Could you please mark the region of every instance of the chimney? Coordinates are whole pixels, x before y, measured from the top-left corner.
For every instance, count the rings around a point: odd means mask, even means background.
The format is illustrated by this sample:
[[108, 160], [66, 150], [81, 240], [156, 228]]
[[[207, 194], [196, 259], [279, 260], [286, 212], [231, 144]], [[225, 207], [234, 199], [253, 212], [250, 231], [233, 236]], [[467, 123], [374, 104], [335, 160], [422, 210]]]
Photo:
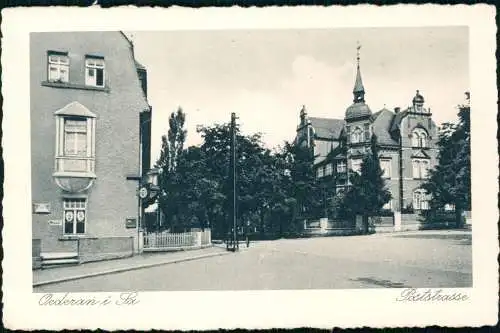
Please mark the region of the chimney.
[[400, 107], [396, 107], [395, 106], [394, 111], [396, 114], [400, 112]]

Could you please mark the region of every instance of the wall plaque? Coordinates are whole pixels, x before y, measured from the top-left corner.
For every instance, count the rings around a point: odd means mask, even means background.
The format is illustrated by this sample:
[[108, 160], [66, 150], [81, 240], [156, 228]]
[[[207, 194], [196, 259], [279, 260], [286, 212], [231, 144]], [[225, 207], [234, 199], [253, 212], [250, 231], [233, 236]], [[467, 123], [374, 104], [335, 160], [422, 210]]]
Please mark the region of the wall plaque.
[[50, 203], [34, 203], [33, 206], [33, 213], [38, 214], [50, 214]]
[[135, 218], [126, 218], [126, 228], [136, 228], [137, 226], [137, 219]]
[[62, 220], [49, 220], [48, 222], [50, 226], [61, 226], [62, 224]]

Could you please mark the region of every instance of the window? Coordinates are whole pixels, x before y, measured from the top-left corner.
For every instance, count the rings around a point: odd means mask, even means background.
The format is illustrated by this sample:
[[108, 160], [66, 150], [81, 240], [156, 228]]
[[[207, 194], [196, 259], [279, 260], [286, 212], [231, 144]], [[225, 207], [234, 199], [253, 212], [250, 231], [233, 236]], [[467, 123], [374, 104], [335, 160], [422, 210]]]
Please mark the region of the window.
[[380, 166], [383, 172], [383, 173], [382, 177], [387, 178], [391, 178], [392, 176], [391, 171], [391, 159], [381, 159], [380, 162]]
[[48, 56], [48, 81], [55, 82], [69, 82], [69, 58], [67, 54], [63, 53], [58, 53], [49, 51]]
[[361, 173], [361, 169], [362, 159], [354, 159], [352, 160], [351, 161], [351, 168], [354, 172]]
[[352, 132], [351, 137], [351, 143], [358, 143], [363, 141], [363, 131], [360, 127], [356, 127]]
[[320, 167], [318, 167], [317, 172], [317, 176], [318, 178], [323, 177], [323, 171], [324, 171], [322, 166]]
[[87, 57], [85, 62], [86, 66], [85, 81], [86, 85], [90, 86], [103, 87], [105, 86], [104, 81], [105, 83], [105, 66], [104, 59], [102, 58], [91, 57]]
[[412, 160], [413, 172], [413, 178], [416, 179], [424, 179], [428, 178], [429, 162], [429, 160], [425, 159], [414, 159]]
[[337, 164], [337, 173], [345, 173], [346, 171], [346, 162], [344, 161], [339, 161]]
[[429, 205], [428, 196], [424, 189], [419, 189], [414, 191], [413, 196], [413, 208], [417, 210], [427, 210], [429, 209]]
[[332, 164], [329, 163], [329, 165], [328, 163], [325, 167], [325, 176], [332, 175], [333, 171]]
[[95, 164], [95, 138], [96, 116], [84, 106], [77, 102], [72, 102], [61, 109], [55, 112], [56, 120], [56, 142], [55, 173], [58, 175], [69, 172], [72, 173], [81, 173], [80, 176], [86, 176], [82, 173], [85, 173], [89, 176], [93, 176]]
[[422, 128], [416, 128], [412, 133], [412, 146], [415, 147], [423, 147], [421, 148], [427, 147], [427, 136], [428, 138], [426, 131]]
[[87, 120], [84, 118], [66, 118], [64, 121], [64, 156], [78, 156], [83, 157], [87, 156]]
[[445, 204], [444, 206], [444, 210], [447, 211], [454, 211], [455, 209], [455, 205], [453, 204]]
[[63, 206], [64, 204], [64, 234], [69, 235], [85, 234], [86, 212], [86, 199], [64, 199]]

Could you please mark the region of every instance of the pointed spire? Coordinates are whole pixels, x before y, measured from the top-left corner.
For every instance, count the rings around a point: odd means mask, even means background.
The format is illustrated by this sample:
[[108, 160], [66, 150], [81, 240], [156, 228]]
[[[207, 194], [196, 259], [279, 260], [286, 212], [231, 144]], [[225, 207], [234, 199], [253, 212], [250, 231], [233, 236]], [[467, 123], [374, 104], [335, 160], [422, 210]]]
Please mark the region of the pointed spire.
[[354, 102], [356, 103], [360, 102], [364, 102], [364, 96], [365, 92], [361, 76], [360, 65], [360, 52], [361, 46], [358, 41], [357, 50], [357, 71], [355, 83], [353, 91], [354, 97]]

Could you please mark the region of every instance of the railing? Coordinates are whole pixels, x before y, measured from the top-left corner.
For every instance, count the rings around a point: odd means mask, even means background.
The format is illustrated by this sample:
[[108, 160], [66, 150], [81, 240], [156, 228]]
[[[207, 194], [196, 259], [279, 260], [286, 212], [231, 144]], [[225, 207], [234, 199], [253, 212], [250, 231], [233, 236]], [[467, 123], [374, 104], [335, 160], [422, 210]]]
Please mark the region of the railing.
[[354, 224], [352, 221], [344, 220], [328, 220], [326, 227], [326, 229], [330, 230], [331, 229], [350, 229], [354, 228]]
[[305, 229], [321, 229], [321, 224], [319, 220], [314, 220], [310, 221], [305, 221]]
[[183, 248], [188, 247], [203, 246], [211, 244], [211, 233], [210, 229], [206, 229], [203, 231], [195, 231], [180, 233], [158, 232], [160, 233], [149, 233], [144, 235], [144, 243], [143, 245], [145, 249], [152, 248]]

